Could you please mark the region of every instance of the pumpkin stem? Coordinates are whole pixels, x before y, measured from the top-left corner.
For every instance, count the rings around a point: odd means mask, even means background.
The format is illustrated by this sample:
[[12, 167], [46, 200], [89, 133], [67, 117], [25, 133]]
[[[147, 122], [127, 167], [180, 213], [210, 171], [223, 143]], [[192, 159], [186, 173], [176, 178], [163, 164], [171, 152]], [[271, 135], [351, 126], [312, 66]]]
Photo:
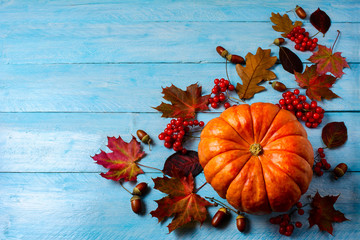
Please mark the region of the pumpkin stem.
[[263, 150], [260, 144], [259, 143], [255, 143], [251, 145], [249, 151], [250, 151], [252, 155], [257, 156], [261, 154]]

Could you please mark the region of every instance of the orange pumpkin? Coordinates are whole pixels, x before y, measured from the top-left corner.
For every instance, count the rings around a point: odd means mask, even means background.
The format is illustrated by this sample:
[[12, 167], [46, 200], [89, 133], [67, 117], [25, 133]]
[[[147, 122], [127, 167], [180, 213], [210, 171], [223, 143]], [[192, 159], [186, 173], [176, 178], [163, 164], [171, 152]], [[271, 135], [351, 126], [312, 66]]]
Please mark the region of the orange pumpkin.
[[277, 106], [269, 103], [255, 103], [250, 106], [245, 104], [230, 108], [224, 111], [220, 116], [209, 121], [202, 131], [198, 150], [200, 163], [203, 167], [206, 179], [221, 197], [226, 199], [233, 207], [241, 211], [256, 214], [263, 214], [273, 212], [281, 212], [289, 210], [307, 190], [312, 178], [312, 168], [314, 160], [313, 148], [307, 137], [307, 132], [292, 113]]

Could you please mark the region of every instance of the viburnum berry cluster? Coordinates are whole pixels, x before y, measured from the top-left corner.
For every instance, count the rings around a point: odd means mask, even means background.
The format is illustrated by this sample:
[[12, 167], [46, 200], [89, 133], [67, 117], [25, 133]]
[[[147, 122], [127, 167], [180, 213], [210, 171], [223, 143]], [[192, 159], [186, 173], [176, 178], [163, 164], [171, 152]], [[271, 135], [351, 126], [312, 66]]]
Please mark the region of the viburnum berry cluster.
[[294, 28], [293, 29], [291, 32], [287, 34], [287, 38], [294, 42], [295, 42], [295, 44], [294, 48], [297, 50], [303, 51], [303, 52], [307, 50], [311, 51], [315, 51], [314, 50], [317, 46], [318, 39], [316, 38], [311, 39], [309, 36], [309, 32], [305, 32], [307, 31], [303, 28], [299, 26], [298, 26]]
[[318, 154], [316, 158], [315, 159], [314, 167], [313, 169], [316, 175], [318, 176], [322, 176], [323, 174], [322, 168], [324, 170], [328, 170], [332, 167], [331, 166], [327, 161], [325, 158], [324, 148], [318, 148]]
[[216, 108], [215, 109], [219, 107], [221, 103], [225, 103], [224, 104], [225, 109], [226, 109], [232, 106], [231, 105], [230, 103], [226, 101], [228, 99], [226, 95], [225, 94], [227, 90], [232, 91], [236, 90], [235, 89], [235, 86], [231, 84], [230, 83], [229, 81], [224, 79], [224, 78], [219, 79], [215, 79], [214, 82], [214, 87], [212, 88], [212, 92], [213, 96], [210, 98], [209, 99], [209, 104], [210, 102], [212, 108]]
[[306, 127], [311, 128], [316, 128], [321, 123], [324, 116], [325, 110], [317, 105], [317, 101], [311, 101], [310, 104], [306, 102], [307, 97], [304, 95], [299, 95], [300, 91], [296, 88], [293, 92], [289, 91], [282, 94], [283, 98], [279, 100], [278, 106], [283, 109], [288, 110], [294, 114], [298, 119], [304, 121]]
[[[293, 232], [295, 227], [300, 228], [302, 227], [302, 223], [299, 221], [294, 222], [296, 223], [291, 222], [291, 217], [295, 210], [288, 214], [282, 214], [275, 217], [270, 218], [269, 220], [271, 224], [274, 224], [279, 225], [279, 233], [286, 236], [291, 236]], [[304, 210], [302, 208], [303, 206], [301, 202], [297, 202], [296, 204], [297, 212], [299, 215], [303, 215], [304, 214]]]
[[184, 119], [180, 117], [176, 119], [171, 119], [170, 123], [166, 127], [163, 132], [158, 135], [159, 140], [164, 140], [164, 146], [167, 148], [173, 148], [174, 151], [180, 151], [184, 154], [187, 152], [187, 151], [188, 150], [183, 147], [184, 138], [186, 134], [186, 133], [190, 131], [190, 127], [195, 127], [197, 126], [202, 127], [205, 125], [203, 121], [193, 120], [184, 120]]

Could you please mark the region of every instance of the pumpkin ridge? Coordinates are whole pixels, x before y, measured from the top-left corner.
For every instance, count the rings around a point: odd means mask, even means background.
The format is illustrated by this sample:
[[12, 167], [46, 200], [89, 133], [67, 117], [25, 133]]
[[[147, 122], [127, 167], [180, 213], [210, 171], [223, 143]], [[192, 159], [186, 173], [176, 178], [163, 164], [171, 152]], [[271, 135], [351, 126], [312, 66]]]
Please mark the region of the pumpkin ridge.
[[265, 189], [267, 202], [269, 207], [269, 210], [270, 208], [272, 212], [273, 211], [272, 207], [271, 207], [269, 198], [268, 196], [266, 183], [264, 175], [264, 171], [263, 164], [260, 158], [260, 156], [257, 156], [258, 161], [260, 162], [262, 175], [263, 180]]
[[[237, 142], [232, 140], [219, 137], [211, 136], [213, 137], [206, 137], [206, 139], [218, 139], [227, 141], [232, 142], [237, 144], [237, 145], [242, 147], [242, 146], [241, 144]], [[235, 149], [231, 149], [234, 150], [248, 150], [248, 148], [237, 148]], [[227, 150], [230, 151], [232, 150]]]
[[250, 143], [240, 135], [240, 134], [230, 123], [225, 120], [227, 119], [225, 119], [220, 116], [219, 116], [222, 120], [223, 118], [224, 123], [225, 121], [227, 125], [228, 124], [237, 134], [237, 135], [247, 143], [250, 145]]
[[[225, 162], [223, 167], [218, 170], [214, 175], [213, 173], [213, 176], [211, 180], [215, 178], [218, 173], [229, 164], [234, 161], [238, 159], [238, 158], [242, 156], [239, 156], [230, 161], [226, 163]], [[218, 154], [218, 155], [213, 157], [213, 158], [210, 159], [204, 167], [204, 169], [210, 164], [211, 164], [210, 162], [215, 158], [220, 155], [230, 153], [228, 152], [234, 151], [238, 151], [243, 152], [242, 150], [241, 150], [235, 149], [237, 150], [230, 150], [223, 153]], [[249, 159], [250, 157], [252, 155], [249, 155]], [[246, 153], [242, 155], [248, 154]], [[248, 161], [247, 159], [246, 163]], [[244, 153], [245, 152], [247, 151], [244, 151]]]
[[[227, 193], [227, 192], [229, 188], [229, 187], [234, 180], [239, 174], [244, 167], [249, 161], [251, 159], [252, 155], [249, 155], [248, 159], [246, 161], [243, 165], [235, 175], [235, 176], [230, 182], [229, 180], [229, 184], [226, 187], [227, 191], [226, 189], [225, 197]], [[239, 158], [239, 157], [237, 158], [232, 161], [227, 163], [223, 168], [224, 168], [229, 164], [233, 162], [238, 160]], [[222, 168], [218, 173], [215, 174], [210, 184], [211, 186], [214, 178], [215, 180], [216, 175], [221, 172]]]
[[[275, 150], [284, 151], [296, 154], [301, 157], [303, 156], [299, 155], [299, 152], [295, 152], [287, 148], [288, 149], [284, 149], [268, 148], [270, 147], [269, 145], [273, 144], [277, 141], [283, 138], [278, 138], [280, 139], [275, 140], [263, 147], [264, 151], [265, 151]], [[300, 137], [296, 139], [302, 138], [306, 140], [310, 145], [311, 147], [311, 144], [308, 139], [303, 136], [293, 135], [289, 135], [287, 136], [286, 137], [296, 137], [296, 136]], [[303, 157], [308, 163], [312, 168], [313, 162], [313, 158], [314, 157], [310, 158]], [[313, 153], [310, 155], [313, 156]], [[299, 142], [299, 140], [296, 141]], [[285, 136], [283, 137], [285, 138]]]
[[[275, 119], [278, 115], [281, 109], [280, 107], [279, 109], [271, 121], [268, 128], [265, 133], [259, 141], [260, 144], [264, 138], [269, 131]], [[250, 107], [250, 111], [251, 113], [251, 109]], [[254, 129], [253, 130], [254, 132]]]
[[287, 127], [287, 125], [294, 122], [298, 122], [298, 119], [294, 119], [294, 120], [286, 122], [286, 123], [276, 130], [273, 135], [269, 137], [266, 142], [263, 142], [265, 138], [266, 137], [268, 132], [267, 132], [263, 138], [260, 143], [264, 145], [264, 147], [271, 142], [275, 141], [284, 137], [291, 136], [302, 136], [307, 138], [307, 135], [305, 136], [301, 134], [290, 134], [282, 136], [281, 137], [272, 139], [273, 136], [276, 132], [280, 131], [283, 127]]
[[293, 154], [299, 157], [309, 164], [310, 167], [312, 167], [312, 165], [310, 165], [310, 163], [303, 157], [293, 152], [286, 150], [282, 150], [276, 149], [274, 150], [267, 150], [266, 153], [277, 152], [282, 153], [280, 152], [285, 152]]
[[[282, 170], [284, 169], [282, 169], [271, 161], [269, 159], [268, 161], [269, 163], [278, 170], [279, 170], [291, 179], [292, 182], [295, 183], [295, 184], [298, 188], [300, 192], [302, 192], [300, 187], [292, 177], [293, 176], [291, 176], [285, 172]], [[264, 155], [263, 157], [265, 157]], [[264, 184], [266, 185], [266, 183]], [[266, 188], [266, 186], [264, 187]], [[263, 176], [264, 178], [264, 175]], [[264, 179], [265, 181], [265, 178]], [[270, 202], [269, 203], [270, 205]]]

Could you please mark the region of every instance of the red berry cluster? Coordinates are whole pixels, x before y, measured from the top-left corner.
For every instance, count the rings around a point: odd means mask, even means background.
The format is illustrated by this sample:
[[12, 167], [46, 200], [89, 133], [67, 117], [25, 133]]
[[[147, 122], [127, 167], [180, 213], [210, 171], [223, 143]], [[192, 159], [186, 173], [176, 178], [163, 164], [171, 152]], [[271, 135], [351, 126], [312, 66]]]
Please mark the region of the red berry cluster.
[[[298, 221], [296, 222], [294, 223], [296, 224], [291, 223], [291, 215], [293, 212], [289, 214], [282, 214], [278, 216], [270, 218], [269, 220], [271, 224], [277, 224], [280, 226], [279, 231], [280, 234], [287, 236], [291, 236], [294, 230], [294, 224], [297, 228], [301, 228], [302, 227], [302, 223]], [[303, 215], [304, 214], [304, 210], [302, 208], [302, 203], [297, 201], [296, 206], [298, 209], [297, 211], [299, 215]]]
[[184, 154], [188, 151], [183, 147], [184, 137], [186, 133], [190, 131], [190, 127], [198, 126], [202, 127], [204, 126], [204, 122], [203, 121], [193, 120], [188, 121], [180, 117], [176, 119], [172, 119], [163, 132], [159, 134], [158, 138], [160, 139], [158, 140], [164, 140], [164, 146], [167, 148], [172, 148], [176, 151], [180, 151]]
[[[315, 161], [314, 171], [317, 176], [322, 176], [323, 174], [322, 168], [324, 170], [328, 170], [332, 167], [331, 166], [327, 161], [325, 158], [326, 154], [325, 156], [324, 149], [322, 148], [318, 148], [318, 157]], [[319, 159], [320, 157], [320, 161]]]
[[289, 91], [282, 94], [283, 98], [279, 100], [279, 104], [277, 104], [280, 108], [291, 111], [298, 119], [304, 121], [306, 126], [309, 128], [315, 128], [321, 123], [324, 116], [324, 109], [318, 106], [316, 101], [312, 101], [310, 104], [306, 102], [307, 97], [303, 95], [299, 95], [300, 91], [296, 88], [293, 92]]
[[288, 35], [287, 33], [287, 38], [296, 43], [294, 48], [297, 50], [304, 51], [308, 50], [313, 51], [317, 46], [318, 39], [316, 38], [311, 39], [309, 36], [309, 34], [305, 29], [300, 27], [301, 26], [298, 26], [294, 28], [293, 29]]
[[220, 105], [220, 103], [224, 102], [224, 105], [225, 109], [231, 107], [230, 103], [225, 101], [228, 99], [224, 93], [225, 92], [228, 90], [230, 91], [234, 91], [235, 89], [234, 85], [230, 84], [230, 82], [229, 81], [224, 79], [224, 78], [219, 79], [215, 79], [214, 82], [214, 87], [212, 88], [212, 92], [213, 96], [210, 98], [209, 99], [209, 104], [210, 102], [212, 108], [218, 108]]

